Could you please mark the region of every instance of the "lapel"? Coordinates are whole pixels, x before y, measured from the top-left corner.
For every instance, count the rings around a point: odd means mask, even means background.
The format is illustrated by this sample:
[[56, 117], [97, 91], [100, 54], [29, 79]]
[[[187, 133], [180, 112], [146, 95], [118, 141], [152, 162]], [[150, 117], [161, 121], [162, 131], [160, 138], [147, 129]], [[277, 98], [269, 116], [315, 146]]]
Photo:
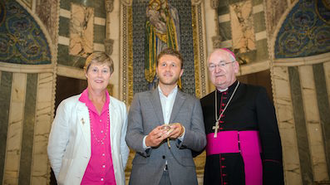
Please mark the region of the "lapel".
[[176, 96], [175, 101], [173, 105], [170, 121], [169, 123], [174, 123], [174, 120], [178, 114], [186, 98], [184, 94], [178, 89], [177, 95]]
[[82, 130], [81, 134], [82, 133], [88, 148], [89, 151], [91, 148], [91, 139], [90, 122], [89, 113], [88, 109], [84, 103], [80, 102], [78, 102], [77, 109], [78, 122], [79, 126], [78, 127]]
[[158, 88], [154, 89], [156, 90], [151, 91], [152, 95], [151, 96], [151, 104], [152, 104], [155, 111], [155, 112], [161, 126], [164, 122], [164, 120], [162, 110], [159, 94]]
[[116, 128], [117, 126], [118, 125], [114, 123], [121, 123], [118, 120], [120, 115], [119, 115], [117, 108], [117, 106], [115, 106], [113, 100], [112, 102], [112, 97], [110, 96], [109, 110], [110, 124], [110, 138], [111, 146], [113, 146], [113, 139], [111, 138], [114, 138], [114, 134], [116, 134], [115, 130], [116, 131], [120, 130]]

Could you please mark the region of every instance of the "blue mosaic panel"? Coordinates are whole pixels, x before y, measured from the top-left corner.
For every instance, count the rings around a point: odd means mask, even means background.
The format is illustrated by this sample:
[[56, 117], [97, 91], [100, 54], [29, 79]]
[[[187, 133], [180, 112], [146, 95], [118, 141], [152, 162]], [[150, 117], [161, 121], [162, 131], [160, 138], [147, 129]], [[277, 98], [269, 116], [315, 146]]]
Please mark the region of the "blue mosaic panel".
[[3, 62], [19, 64], [28, 64], [32, 65], [45, 64], [51, 64], [51, 55], [47, 40], [45, 36], [39, 26], [34, 19], [21, 5], [14, 1], [0, 1], [0, 61]]
[[294, 7], [289, 14], [283, 24], [277, 36], [275, 44], [275, 58], [291, 58], [311, 56], [328, 52], [330, 51], [330, 18], [330, 9], [319, 0], [300, 0]]
[[[192, 20], [191, 9], [191, 0], [169, 0], [168, 2], [177, 9], [179, 13], [180, 27], [180, 45], [181, 49], [180, 51], [183, 57], [184, 61], [184, 72], [182, 78], [182, 90], [187, 93], [195, 95], [195, 70], [194, 63], [193, 40]], [[148, 4], [149, 0], [135, 0], [132, 5], [133, 13], [133, 79], [133, 89], [134, 93], [140, 92], [144, 91], [149, 90], [148, 83], [145, 78], [144, 73], [144, 63], [145, 57], [144, 53], [145, 43], [145, 36], [146, 8]]]

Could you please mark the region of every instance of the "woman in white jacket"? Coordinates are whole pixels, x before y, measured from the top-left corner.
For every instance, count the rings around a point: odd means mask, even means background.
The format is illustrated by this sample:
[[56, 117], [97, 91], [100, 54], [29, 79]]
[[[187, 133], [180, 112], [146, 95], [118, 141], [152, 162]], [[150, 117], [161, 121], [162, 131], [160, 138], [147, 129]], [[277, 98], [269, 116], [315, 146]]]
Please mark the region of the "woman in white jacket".
[[125, 139], [127, 124], [127, 112], [125, 104], [113, 97], [109, 96], [107, 89], [106, 89], [113, 71], [113, 62], [109, 56], [102, 52], [95, 52], [86, 59], [84, 70], [88, 82], [88, 86], [81, 94], [63, 100], [58, 107], [49, 138], [48, 149], [48, 156], [58, 184], [72, 185], [81, 184], [106, 184], [125, 185], [125, 175], [124, 171], [128, 157], [129, 149], [126, 144]]

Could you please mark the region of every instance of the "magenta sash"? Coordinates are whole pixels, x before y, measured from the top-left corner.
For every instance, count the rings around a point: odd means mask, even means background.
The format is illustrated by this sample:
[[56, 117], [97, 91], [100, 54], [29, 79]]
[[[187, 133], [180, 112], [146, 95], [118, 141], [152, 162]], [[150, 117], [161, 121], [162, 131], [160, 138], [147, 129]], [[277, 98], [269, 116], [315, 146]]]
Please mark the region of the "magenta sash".
[[245, 180], [245, 185], [262, 185], [262, 163], [260, 155], [261, 151], [261, 146], [259, 136], [259, 131], [222, 131], [217, 133], [217, 137], [214, 139], [214, 133], [207, 134], [207, 142], [206, 151], [207, 155], [221, 154], [228, 153], [241, 153], [244, 162]]

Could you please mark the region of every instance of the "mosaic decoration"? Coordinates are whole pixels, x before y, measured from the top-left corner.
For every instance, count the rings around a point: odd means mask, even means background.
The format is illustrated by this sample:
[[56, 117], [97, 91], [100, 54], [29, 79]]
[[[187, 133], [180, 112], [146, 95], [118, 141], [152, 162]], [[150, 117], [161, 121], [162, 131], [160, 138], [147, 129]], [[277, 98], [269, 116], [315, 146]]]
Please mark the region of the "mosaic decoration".
[[[309, 0], [300, 0], [293, 8], [287, 17], [282, 26], [277, 36], [275, 47], [275, 58], [288, 58], [303, 57], [315, 55], [325, 53], [330, 51], [330, 26], [324, 19], [324, 18], [329, 20], [329, 7], [326, 7], [326, 3], [319, 3], [319, 1]], [[323, 19], [316, 13], [321, 11]]]
[[330, 24], [330, 0], [318, 0], [314, 1], [316, 2], [316, 7], [315, 7], [317, 15], [319, 16], [319, 18], [328, 24]]
[[45, 64], [51, 64], [51, 55], [46, 38], [39, 26], [33, 18], [21, 5], [14, 1], [1, 1], [0, 4], [0, 61], [3, 62], [19, 64], [28, 64], [32, 65]]
[[[179, 14], [180, 26], [181, 30], [180, 35], [180, 51], [184, 59], [184, 73], [181, 79], [182, 81], [182, 89], [183, 91], [193, 95], [195, 94], [195, 80], [194, 61], [193, 38], [191, 4], [190, 0], [179, 1], [171, 0], [167, 1], [178, 10]], [[149, 90], [148, 83], [145, 78], [144, 73], [144, 68], [145, 34], [146, 10], [149, 0], [143, 0], [145, 1], [139, 0], [141, 1], [133, 1], [132, 7], [133, 11], [133, 44], [133, 84], [133, 89], [134, 93]]]

